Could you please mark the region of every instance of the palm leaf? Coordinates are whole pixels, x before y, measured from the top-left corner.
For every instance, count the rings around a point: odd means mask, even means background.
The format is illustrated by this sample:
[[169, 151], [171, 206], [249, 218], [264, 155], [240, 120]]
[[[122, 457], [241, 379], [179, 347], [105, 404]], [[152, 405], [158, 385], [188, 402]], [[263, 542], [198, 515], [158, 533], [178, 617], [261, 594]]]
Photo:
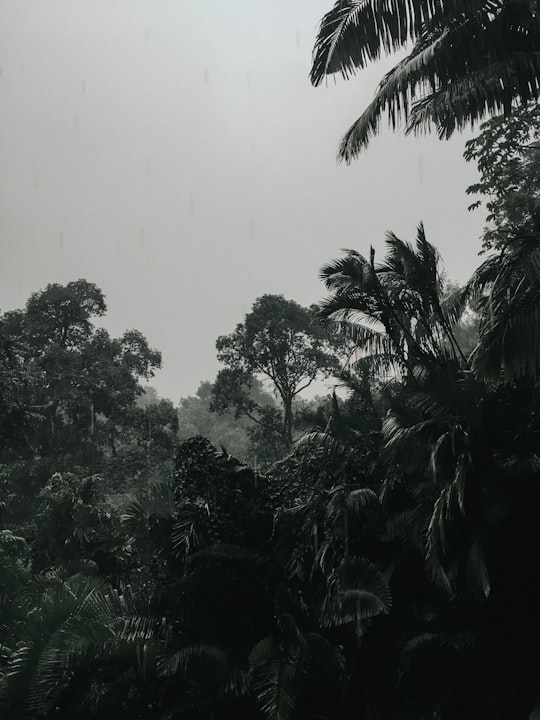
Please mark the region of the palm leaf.
[[151, 483], [146, 491], [137, 498], [128, 504], [121, 516], [121, 520], [135, 532], [143, 532], [147, 529], [150, 518], [154, 517], [158, 518], [171, 517], [175, 512], [175, 507], [174, 488], [170, 482], [162, 481]]
[[514, 102], [525, 103], [540, 96], [540, 56], [538, 52], [540, 28], [537, 18], [537, 4], [514, 3], [501, 0], [404, 0], [338, 0], [331, 11], [324, 16], [316, 42], [311, 73], [311, 81], [317, 86], [325, 76], [339, 71], [347, 79], [358, 69], [379, 58], [381, 52], [389, 53], [413, 41], [414, 45], [406, 58], [398, 63], [383, 79], [371, 104], [347, 132], [340, 145], [340, 157], [350, 162], [378, 131], [381, 118], [386, 111], [394, 129], [404, 120], [408, 133], [435, 124], [440, 134], [449, 137], [456, 129], [478, 122], [488, 113], [508, 112]]
[[480, 592], [485, 598], [489, 597], [491, 590], [491, 585], [485, 557], [483, 549], [480, 543], [475, 540], [472, 544], [468, 561], [468, 567], [476, 585], [479, 588]]
[[326, 597], [323, 605], [321, 619], [321, 627], [334, 627], [354, 623], [356, 627], [356, 632], [359, 637], [363, 631], [362, 621], [389, 612], [392, 605], [392, 598], [388, 584], [384, 577], [377, 567], [364, 558], [353, 557], [343, 561], [331, 579]]
[[[359, 68], [380, 57], [381, 52], [390, 53], [405, 45], [423, 33], [428, 22], [434, 28], [445, 17], [452, 6], [447, 0], [438, 0], [434, 2], [423, 0], [338, 0], [332, 9], [322, 19], [315, 47], [311, 76], [311, 80], [314, 85], [319, 85], [325, 76], [338, 72], [345, 78], [349, 77]], [[480, 9], [484, 3], [471, 1], [459, 3], [470, 14]]]
[[160, 675], [167, 678], [174, 677], [183, 678], [206, 688], [210, 688], [218, 694], [225, 694], [230, 692], [241, 693], [247, 689], [247, 679], [227, 652], [216, 646], [204, 644], [184, 646], [170, 655], [162, 656], [158, 661], [157, 668]]
[[444, 568], [443, 561], [447, 550], [446, 541], [445, 522], [447, 518], [449, 510], [449, 491], [446, 487], [441, 492], [434, 505], [432, 514], [427, 533], [427, 551], [426, 560], [434, 579], [449, 593], [451, 592], [451, 582]]
[[251, 685], [261, 709], [269, 720], [289, 720], [294, 710], [296, 702], [296, 692], [294, 682], [297, 668], [296, 657], [291, 654], [281, 654], [273, 637], [269, 636], [260, 641], [253, 649], [249, 656], [249, 660], [251, 668]]

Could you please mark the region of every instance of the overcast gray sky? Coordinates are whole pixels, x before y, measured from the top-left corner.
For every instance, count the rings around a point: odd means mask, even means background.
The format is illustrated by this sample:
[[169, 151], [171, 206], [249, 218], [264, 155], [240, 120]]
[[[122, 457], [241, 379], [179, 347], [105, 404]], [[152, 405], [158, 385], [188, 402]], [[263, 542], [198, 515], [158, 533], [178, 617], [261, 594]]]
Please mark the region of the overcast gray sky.
[[466, 136], [442, 143], [434, 136], [415, 139], [384, 132], [350, 168], [336, 163], [337, 140], [370, 99], [385, 66], [371, 67], [350, 81], [313, 89], [307, 79], [317, 24], [332, 0], [0, 0], [0, 310], [22, 307], [30, 293], [51, 283], [86, 278], [104, 290], [109, 310], [103, 324], [115, 335], [136, 327], [163, 353], [163, 368], [152, 382], [160, 394], [175, 400], [194, 393], [200, 381], [216, 377], [215, 337], [232, 331], [261, 293], [281, 293], [307, 306], [325, 295], [317, 276], [320, 267], [347, 246], [367, 253], [370, 243], [382, 252], [386, 229], [412, 241], [419, 220], [444, 258], [448, 277], [463, 282], [476, 265], [483, 214], [467, 212], [466, 186], [475, 180], [475, 169], [461, 159]]

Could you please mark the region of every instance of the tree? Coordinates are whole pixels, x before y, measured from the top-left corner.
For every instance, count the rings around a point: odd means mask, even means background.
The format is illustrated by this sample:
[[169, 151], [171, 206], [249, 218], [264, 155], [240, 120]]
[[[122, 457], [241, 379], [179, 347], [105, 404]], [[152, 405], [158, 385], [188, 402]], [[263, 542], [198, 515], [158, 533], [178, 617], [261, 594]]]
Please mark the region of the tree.
[[[436, 251], [427, 241], [420, 225], [415, 248], [390, 233], [387, 238], [387, 253], [383, 262], [375, 266], [373, 252], [369, 261], [356, 253], [349, 252], [345, 258], [328, 264], [321, 272], [332, 295], [321, 305], [323, 313], [345, 324], [345, 328], [359, 344], [360, 365], [367, 363], [375, 374], [385, 373], [389, 381], [389, 406], [382, 423], [383, 457], [391, 458], [392, 472], [415, 478], [417, 494], [423, 494], [427, 536], [427, 557], [433, 573], [444, 585], [451, 585], [442, 566], [444, 523], [454, 513], [463, 513], [463, 495], [471, 474], [470, 424], [481, 392], [476, 382], [466, 373], [468, 362], [452, 330], [464, 305], [463, 296], [444, 301]], [[423, 483], [416, 478], [429, 476], [433, 479], [428, 488], [420, 489]]]
[[311, 80], [318, 86], [326, 76], [338, 72], [345, 78], [379, 58], [382, 52], [388, 54], [413, 43], [412, 49], [382, 80], [370, 105], [348, 130], [340, 145], [339, 156], [349, 162], [367, 145], [371, 136], [377, 133], [382, 115], [387, 114], [394, 129], [404, 120], [407, 133], [429, 125], [436, 125], [440, 136], [449, 137], [455, 130], [480, 121], [487, 113], [509, 112], [514, 104], [537, 100], [540, 95], [540, 57], [537, 51], [540, 40], [540, 26], [538, 0], [526, 3], [515, 0], [436, 0], [430, 3], [423, 0], [384, 0], [337, 0], [334, 7], [323, 17], [315, 46]]
[[120, 545], [110, 506], [104, 498], [104, 481], [100, 476], [81, 477], [73, 473], [55, 473], [47, 482], [38, 494], [31, 526], [32, 539], [30, 545], [33, 570], [40, 573], [47, 567], [51, 572], [54, 567], [75, 572], [82, 567], [93, 568], [93, 574], [97, 573], [100, 560], [114, 554], [111, 549]]
[[[516, 234], [534, 231], [540, 208], [540, 148], [539, 144], [540, 130], [540, 106], [533, 104], [513, 109], [510, 114], [494, 117], [481, 125], [479, 135], [466, 143], [464, 157], [467, 161], [476, 160], [481, 179], [467, 188], [467, 194], [478, 194], [484, 197], [488, 224], [483, 233], [483, 249], [501, 249], [515, 238]], [[481, 199], [471, 204], [469, 210], [475, 209], [483, 203]]]
[[69, 283], [65, 286], [54, 284], [48, 285], [45, 290], [33, 293], [26, 304], [25, 325], [28, 341], [36, 350], [42, 351], [47, 347], [53, 345], [69, 348], [78, 347], [92, 335], [93, 329], [91, 318], [104, 316], [106, 310], [105, 297], [95, 284], [80, 279]]
[[1, 381], [7, 385], [6, 404], [3, 414], [4, 433], [8, 432], [9, 424], [13, 423], [12, 432], [25, 439], [28, 452], [52, 456], [55, 452], [68, 453], [75, 450], [80, 458], [89, 461], [95, 448], [99, 424], [104, 425], [105, 420], [118, 423], [126, 411], [143, 392], [139, 380], [150, 378], [161, 361], [160, 353], [150, 347], [142, 334], [135, 330], [126, 331], [121, 338], [112, 339], [106, 330], [94, 327], [92, 319], [104, 315], [106, 308], [103, 293], [95, 285], [82, 279], [63, 286], [55, 284], [31, 296], [24, 311], [10, 312], [1, 317], [1, 340], [6, 350]]
[[[387, 257], [378, 265], [354, 252], [322, 269], [331, 295], [323, 305], [324, 311], [351, 325], [350, 332], [359, 342], [360, 367], [386, 371], [390, 360], [393, 365], [382, 388], [385, 404], [377, 403], [382, 424], [376, 474], [384, 529], [364, 549], [358, 540], [359, 529], [348, 521], [349, 547], [377, 565], [390, 580], [393, 607], [387, 618], [378, 618], [362, 639], [364, 651], [348, 657], [355, 681], [377, 689], [372, 717], [450, 718], [494, 715], [524, 717], [533, 709], [538, 688], [537, 667], [519, 661], [519, 668], [505, 659], [525, 657], [540, 633], [538, 614], [531, 604], [514, 614], [511, 609], [514, 592], [538, 595], [528, 548], [539, 542], [530, 509], [538, 495], [538, 470], [533, 438], [538, 429], [537, 404], [538, 343], [535, 318], [538, 311], [538, 235], [517, 237], [499, 253], [485, 261], [464, 291], [445, 301], [429, 258], [434, 256], [419, 236], [416, 250], [389, 236]], [[471, 358], [462, 356], [453, 326], [466, 299], [479, 297], [480, 340]], [[356, 492], [350, 485], [337, 489], [332, 520], [346, 519], [345, 500]], [[494, 640], [493, 631], [508, 612], [516, 616], [516, 627]], [[316, 492], [302, 515], [321, 528], [321, 513], [315, 514]], [[374, 702], [373, 695], [357, 693], [357, 703], [364, 708]], [[334, 435], [321, 446], [335, 452], [339, 446]], [[486, 690], [495, 675], [498, 684], [492, 700]], [[383, 645], [395, 648], [393, 656], [378, 652]], [[335, 557], [330, 556], [329, 569], [335, 568]], [[319, 486], [314, 472], [312, 487]]]
[[[334, 351], [335, 342], [330, 333], [316, 317], [313, 311], [283, 297], [275, 295], [264, 295], [255, 301], [251, 311], [231, 335], [219, 337], [216, 343], [218, 359], [226, 366], [218, 375], [214, 389], [214, 405], [219, 411], [233, 406], [238, 414], [246, 414], [259, 423], [277, 433], [286, 448], [290, 448], [293, 438], [293, 403], [295, 398], [319, 377], [326, 377], [338, 370], [338, 362]], [[273, 409], [263, 408], [249, 396], [249, 391], [253, 384], [253, 376], [268, 379], [281, 402], [282, 412], [280, 419]]]
[[452, 329], [464, 306], [461, 302], [443, 302], [443, 283], [438, 267], [439, 258], [436, 250], [426, 239], [423, 224], [419, 225], [415, 247], [401, 240], [391, 232], [387, 234], [387, 253], [383, 263], [375, 264], [375, 250], [371, 249], [369, 260], [354, 250], [348, 251], [344, 257], [329, 263], [322, 268], [321, 276], [331, 294], [320, 306], [320, 314], [337, 322], [358, 346], [357, 360], [367, 359], [376, 372], [393, 373], [397, 370], [413, 379], [419, 367], [434, 366], [451, 359], [457, 363], [465, 361]]
[[[64, 582], [53, 576], [34, 583], [37, 602], [16, 627], [16, 634], [10, 646], [1, 648], [5, 667], [0, 669], [0, 707], [4, 714], [17, 720], [58, 717], [61, 709], [61, 717], [70, 718], [85, 710], [87, 715], [101, 716], [101, 702], [104, 695], [117, 716], [133, 717], [135, 708], [130, 701], [143, 684], [145, 674], [155, 662], [155, 622], [135, 613], [129, 591], [120, 592], [97, 579], [75, 576]], [[141, 702], [140, 694], [136, 699]]]
[[[177, 417], [172, 404], [144, 410], [135, 407], [135, 401], [143, 392], [140, 380], [150, 378], [161, 360], [160, 353], [150, 347], [143, 335], [135, 330], [126, 331], [121, 338], [111, 338], [106, 330], [95, 327], [93, 320], [106, 312], [104, 295], [94, 284], [80, 280], [63, 286], [53, 284], [31, 296], [24, 310], [8, 312], [0, 316], [0, 440], [0, 453], [2, 489], [6, 517], [12, 522], [23, 522], [37, 510], [39, 491], [55, 473], [103, 474], [109, 487], [121, 488], [125, 477], [130, 484], [142, 470], [148, 477], [152, 463], [159, 466], [164, 456], [173, 457], [176, 440]], [[119, 447], [129, 446], [132, 455], [123, 454], [124, 463], [114, 457]]]

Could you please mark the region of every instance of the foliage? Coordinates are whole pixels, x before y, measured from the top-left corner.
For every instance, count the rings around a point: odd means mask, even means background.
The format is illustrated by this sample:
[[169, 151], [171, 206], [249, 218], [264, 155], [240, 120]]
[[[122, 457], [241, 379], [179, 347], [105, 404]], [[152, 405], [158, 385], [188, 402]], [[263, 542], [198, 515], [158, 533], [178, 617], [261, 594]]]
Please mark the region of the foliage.
[[[219, 411], [233, 407], [238, 415], [244, 414], [263, 426], [267, 433], [277, 435], [285, 449], [290, 448], [293, 438], [293, 402], [297, 395], [310, 386], [316, 378], [337, 372], [339, 365], [333, 348], [334, 340], [329, 332], [316, 318], [313, 312], [282, 296], [265, 295], [256, 300], [251, 311], [231, 335], [219, 337], [216, 343], [218, 358], [226, 367], [218, 374], [214, 388], [214, 407]], [[280, 400], [282, 408], [281, 418], [271, 409], [264, 408], [249, 395], [254, 375], [268, 379]]]
[[324, 266], [321, 271], [321, 277], [331, 294], [321, 305], [321, 313], [337, 322], [341, 330], [354, 340], [360, 350], [355, 361], [361, 364], [368, 360], [374, 371], [388, 375], [395, 372], [404, 373], [411, 379], [422, 367], [448, 361], [459, 362], [466, 360], [452, 330], [465, 306], [458, 302], [443, 302], [443, 284], [438, 268], [438, 255], [434, 247], [427, 242], [423, 226], [419, 225], [415, 247], [401, 240], [391, 232], [387, 236], [387, 253], [383, 263], [375, 265], [375, 252], [371, 248], [369, 260], [354, 251], [347, 251], [345, 256]]
[[[55, 284], [31, 296], [24, 311], [12, 311], [0, 316], [0, 340], [3, 350], [1, 372], [3, 392], [0, 404], [0, 452], [11, 464], [15, 459], [25, 461], [30, 474], [37, 461], [43, 463], [42, 478], [47, 479], [56, 471], [79, 465], [87, 467], [91, 473], [101, 468], [109, 453], [115, 455], [120, 432], [137, 414], [134, 404], [143, 391], [139, 380], [150, 378], [161, 361], [160, 353], [150, 348], [145, 338], [136, 330], [127, 331], [122, 337], [113, 340], [104, 329], [95, 328], [92, 319], [104, 315], [106, 308], [104, 296], [96, 286], [83, 279], [63, 286]], [[145, 417], [155, 414], [156, 410], [147, 410]], [[146, 411], [139, 409], [138, 417]]]
[[[32, 297], [31, 310], [1, 317], [2, 461], [0, 468], [0, 713], [13, 719], [144, 718], [151, 720], [290, 720], [319, 717], [335, 720], [357, 716], [379, 720], [439, 718], [443, 720], [535, 717], [539, 699], [540, 589], [538, 507], [540, 503], [538, 311], [538, 231], [518, 229], [500, 251], [484, 261], [464, 288], [447, 287], [440, 273], [438, 255], [420, 225], [414, 245], [389, 234], [383, 259], [349, 250], [321, 270], [329, 294], [318, 310], [325, 320], [279, 297], [265, 296], [235, 333], [218, 341], [226, 367], [213, 388], [208, 384], [178, 409], [150, 393], [144, 402], [139, 380], [151, 371], [152, 353], [135, 332], [123, 345], [94, 329], [88, 311], [104, 312], [100, 293], [88, 284]], [[210, 395], [240, 412], [272, 415], [261, 428], [282, 419], [252, 374], [266, 370], [294, 391], [323, 368], [329, 373], [339, 349], [349, 359], [341, 374], [342, 390], [330, 397], [296, 403], [295, 431], [304, 430], [282, 459], [260, 471], [199, 435], [177, 442], [177, 431], [231, 429], [231, 410], [221, 425], [211, 425]], [[113, 397], [100, 399], [96, 379], [77, 380], [81, 360], [99, 371]], [[56, 299], [68, 297], [71, 320], [62, 325]], [[99, 408], [92, 427], [86, 408], [91, 397]], [[47, 392], [59, 405], [51, 414]]]
[[105, 462], [109, 475], [115, 478], [114, 484], [117, 490], [125, 490], [143, 485], [152, 478], [166, 477], [172, 470], [174, 456], [178, 442], [178, 416], [173, 404], [170, 400], [161, 399], [156, 402], [141, 406], [136, 404], [127, 409], [117, 421], [101, 419], [100, 428], [104, 436], [104, 450]]
[[[467, 188], [467, 194], [478, 194], [486, 198], [487, 220], [488, 224], [483, 235], [483, 249], [501, 249], [511, 241], [516, 234], [534, 231], [536, 226], [540, 198], [538, 194], [540, 175], [538, 136], [540, 132], [540, 108], [536, 103], [512, 109], [511, 114], [495, 117], [481, 125], [479, 135], [466, 143], [465, 160], [476, 160], [481, 180]], [[469, 209], [476, 209], [483, 202], [479, 200], [471, 205]]]
[[394, 130], [404, 121], [408, 132], [431, 126], [437, 127], [440, 136], [449, 137], [455, 130], [477, 122], [488, 114], [509, 113], [513, 105], [537, 100], [540, 94], [540, 68], [537, 50], [540, 30], [537, 2], [524, 3], [511, 0], [458, 1], [438, 0], [429, 3], [422, 0], [382, 2], [378, 0], [338, 0], [322, 20], [315, 46], [311, 79], [316, 86], [329, 75], [339, 72], [346, 79], [371, 62], [378, 60], [382, 53], [389, 54], [406, 47], [407, 53], [382, 80], [370, 105], [348, 130], [341, 143], [339, 154], [346, 162], [352, 160], [378, 131], [381, 119], [386, 113]]
[[[178, 436], [181, 441], [199, 435], [208, 438], [214, 446], [223, 448], [232, 455], [247, 462], [255, 463], [264, 459], [267, 446], [267, 438], [257, 440], [258, 425], [245, 414], [238, 416], [234, 409], [227, 409], [223, 406], [220, 412], [212, 411], [215, 383], [201, 382], [196, 395], [181, 399], [177, 410], [178, 414], [179, 430]], [[253, 377], [249, 391], [249, 397], [260, 408], [275, 408], [276, 403], [273, 397], [263, 389], [262, 384]]]
[[464, 296], [476, 298], [481, 309], [481, 316], [479, 328], [479, 342], [472, 356], [473, 369], [483, 380], [496, 382], [502, 378], [507, 383], [526, 376], [535, 380], [538, 376], [540, 356], [538, 325], [540, 294], [540, 226], [534, 234], [520, 235], [498, 253], [487, 258], [472, 276], [464, 291]]
[[123, 541], [114, 507], [106, 498], [103, 478], [98, 475], [82, 477], [73, 473], [55, 473], [38, 493], [31, 528], [30, 550], [34, 571], [59, 572], [62, 568], [73, 573], [82, 571], [91, 575], [100, 574], [104, 576], [122, 561], [122, 547]]

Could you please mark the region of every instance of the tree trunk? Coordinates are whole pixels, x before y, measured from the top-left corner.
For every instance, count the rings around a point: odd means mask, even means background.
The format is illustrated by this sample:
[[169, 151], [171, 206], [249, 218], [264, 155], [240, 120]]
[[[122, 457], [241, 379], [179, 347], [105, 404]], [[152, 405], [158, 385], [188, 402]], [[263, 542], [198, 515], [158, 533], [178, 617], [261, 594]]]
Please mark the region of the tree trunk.
[[92, 400], [90, 408], [90, 438], [93, 438], [95, 429], [95, 415], [94, 404]]
[[292, 435], [293, 416], [292, 407], [292, 397], [288, 397], [283, 400], [284, 412], [283, 433], [283, 437], [287, 448], [291, 447], [293, 442]]
[[150, 459], [151, 437], [151, 419], [149, 414], [148, 418], [147, 429], [147, 438], [146, 457], [147, 471], [150, 472]]

